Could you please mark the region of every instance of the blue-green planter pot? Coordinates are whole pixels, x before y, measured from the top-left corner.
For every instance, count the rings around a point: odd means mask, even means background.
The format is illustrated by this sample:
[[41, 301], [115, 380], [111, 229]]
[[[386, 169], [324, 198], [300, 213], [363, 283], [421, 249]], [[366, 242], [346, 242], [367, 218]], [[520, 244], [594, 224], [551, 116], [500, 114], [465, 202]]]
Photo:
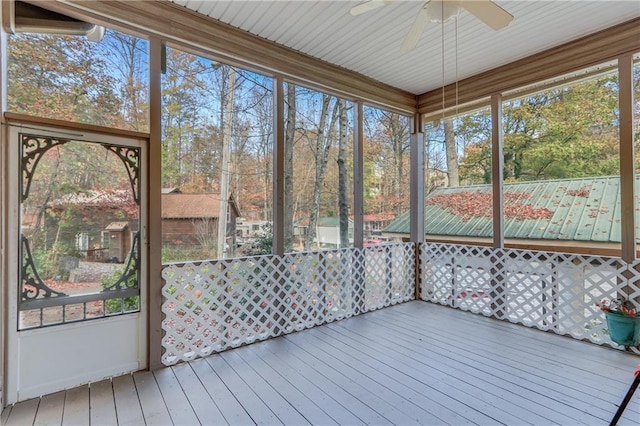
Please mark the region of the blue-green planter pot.
[[637, 346], [640, 341], [640, 317], [631, 317], [613, 312], [605, 312], [610, 336], [612, 341], [620, 345], [627, 346]]

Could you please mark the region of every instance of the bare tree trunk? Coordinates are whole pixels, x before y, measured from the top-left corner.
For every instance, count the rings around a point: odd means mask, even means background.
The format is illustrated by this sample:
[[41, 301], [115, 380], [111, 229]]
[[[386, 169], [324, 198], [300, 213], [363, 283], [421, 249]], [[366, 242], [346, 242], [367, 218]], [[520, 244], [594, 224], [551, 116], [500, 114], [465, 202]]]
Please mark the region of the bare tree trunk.
[[459, 173], [455, 135], [452, 117], [444, 120], [444, 127], [447, 162], [447, 170], [449, 187], [457, 187], [460, 185], [459, 178]]
[[338, 162], [339, 192], [338, 196], [339, 212], [340, 234], [340, 247], [349, 247], [349, 235], [348, 230], [349, 226], [348, 215], [348, 180], [346, 162], [346, 148], [348, 136], [347, 133], [348, 124], [347, 105], [345, 100], [339, 99], [340, 119], [340, 127], [339, 146], [337, 164]]
[[285, 200], [284, 217], [284, 241], [285, 251], [289, 252], [293, 250], [293, 219], [294, 205], [293, 182], [293, 155], [295, 132], [296, 108], [296, 95], [295, 84], [287, 83], [287, 118], [285, 132], [285, 159], [284, 196]]
[[326, 123], [329, 112], [329, 108], [332, 96], [323, 94], [323, 102], [320, 119], [316, 136], [315, 151], [316, 156], [315, 173], [315, 177], [309, 223], [305, 240], [305, 249], [310, 250], [316, 235], [316, 228], [318, 220], [320, 203], [320, 196], [325, 177], [326, 168], [328, 161], [329, 154], [332, 143], [332, 138], [331, 131], [334, 127], [338, 111], [338, 101], [334, 105], [331, 121], [327, 130]]
[[218, 258], [224, 258], [226, 254], [225, 251], [225, 245], [227, 233], [227, 220], [229, 193], [229, 178], [230, 156], [231, 134], [231, 129], [233, 114], [233, 110], [234, 90], [236, 73], [234, 68], [229, 66], [229, 74], [227, 84], [225, 100], [225, 117], [222, 130], [222, 155], [221, 168], [219, 209], [217, 237], [217, 254]]

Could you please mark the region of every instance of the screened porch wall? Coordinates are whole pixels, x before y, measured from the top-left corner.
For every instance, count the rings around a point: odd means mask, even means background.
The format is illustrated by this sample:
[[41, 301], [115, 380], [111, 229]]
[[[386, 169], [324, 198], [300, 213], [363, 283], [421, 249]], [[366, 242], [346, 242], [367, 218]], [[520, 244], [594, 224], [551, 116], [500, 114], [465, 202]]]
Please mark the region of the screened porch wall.
[[164, 332], [162, 361], [164, 365], [170, 365], [228, 349], [328, 323], [415, 299], [415, 244], [401, 243], [372, 247], [290, 253], [281, 257], [270, 255], [230, 259], [166, 264], [163, 268], [163, 298], [162, 311], [165, 316], [162, 325]]
[[[434, 303], [602, 345], [624, 349], [610, 340], [604, 316], [594, 304], [604, 298], [626, 297], [636, 301], [640, 296], [640, 261], [626, 262], [620, 258], [539, 251], [505, 249], [437, 243], [401, 243], [361, 249], [353, 248], [329, 251], [293, 253], [282, 257], [262, 256], [213, 261], [176, 263], [163, 266], [163, 306], [163, 364], [170, 365], [240, 346], [343, 319], [415, 299], [415, 281], [420, 278], [420, 300]], [[414, 274], [415, 256], [419, 257], [418, 271]]]

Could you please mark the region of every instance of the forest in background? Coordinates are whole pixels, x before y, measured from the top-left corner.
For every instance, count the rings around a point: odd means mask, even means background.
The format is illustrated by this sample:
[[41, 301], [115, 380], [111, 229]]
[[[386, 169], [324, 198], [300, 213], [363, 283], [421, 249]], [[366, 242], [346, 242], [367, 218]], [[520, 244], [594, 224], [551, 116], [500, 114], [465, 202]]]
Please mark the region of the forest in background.
[[[271, 221], [272, 161], [273, 148], [271, 79], [253, 72], [235, 68], [168, 47], [162, 94], [162, 152], [163, 186], [179, 188], [184, 193], [220, 193], [226, 179], [227, 193], [233, 195], [244, 218], [259, 221]], [[35, 35], [13, 35], [9, 37], [9, 110], [32, 115], [141, 131], [148, 131], [148, 42], [109, 30], [102, 43], [90, 43], [83, 38]], [[619, 174], [617, 75], [607, 74], [504, 103], [504, 180], [515, 181], [613, 175]], [[287, 248], [293, 249], [297, 228], [308, 232], [297, 248], [312, 248], [314, 223], [323, 217], [337, 217], [342, 225], [341, 246], [349, 245], [346, 231], [353, 207], [353, 105], [347, 101], [300, 86], [286, 84], [286, 171]], [[365, 106], [364, 214], [394, 217], [409, 209], [409, 118]], [[425, 137], [426, 191], [439, 187], [488, 183], [491, 179], [491, 117], [486, 109], [427, 123]], [[76, 179], [77, 191], [90, 190], [93, 184], [90, 179]], [[636, 99], [640, 99], [640, 66], [634, 67]], [[84, 168], [97, 170], [108, 173], [103, 164], [89, 164]], [[640, 109], [636, 102], [636, 117]]]

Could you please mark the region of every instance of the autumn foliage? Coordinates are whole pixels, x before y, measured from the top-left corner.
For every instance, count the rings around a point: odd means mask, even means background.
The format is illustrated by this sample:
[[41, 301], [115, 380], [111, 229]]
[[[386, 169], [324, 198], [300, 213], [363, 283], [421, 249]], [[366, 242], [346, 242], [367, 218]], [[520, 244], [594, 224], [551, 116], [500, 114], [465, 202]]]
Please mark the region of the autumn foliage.
[[[438, 194], [428, 198], [427, 204], [436, 205], [457, 216], [463, 221], [467, 221], [473, 218], [492, 217], [493, 207], [492, 193], [472, 191], [460, 191], [447, 194]], [[532, 198], [532, 194], [521, 192], [504, 192], [504, 217], [517, 220], [538, 219], [549, 219], [553, 217], [553, 212], [546, 208], [535, 208], [532, 203], [525, 201]]]

